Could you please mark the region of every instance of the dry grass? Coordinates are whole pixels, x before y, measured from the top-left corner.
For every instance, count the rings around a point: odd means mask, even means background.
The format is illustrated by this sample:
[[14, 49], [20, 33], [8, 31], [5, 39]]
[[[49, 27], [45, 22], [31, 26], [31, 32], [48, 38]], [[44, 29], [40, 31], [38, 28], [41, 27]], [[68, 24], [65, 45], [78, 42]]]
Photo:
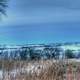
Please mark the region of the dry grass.
[[[68, 62], [65, 63], [64, 61], [60, 61], [48, 60], [42, 60], [38, 61], [4, 61], [4, 64], [2, 60], [2, 62], [0, 62], [0, 64], [4, 66], [3, 67], [2, 69], [4, 69], [4, 76], [3, 80], [67, 80], [66, 77], [67, 69], [70, 68], [73, 70], [74, 74], [77, 72], [79, 72], [80, 68], [79, 67], [80, 63], [74, 62], [72, 62], [68, 63], [70, 62], [66, 63]], [[13, 74], [10, 73], [14, 70], [16, 70], [16, 75], [14, 72], [14, 74]], [[15, 74], [15, 78], [14, 75]], [[75, 80], [77, 80], [76, 78]]]

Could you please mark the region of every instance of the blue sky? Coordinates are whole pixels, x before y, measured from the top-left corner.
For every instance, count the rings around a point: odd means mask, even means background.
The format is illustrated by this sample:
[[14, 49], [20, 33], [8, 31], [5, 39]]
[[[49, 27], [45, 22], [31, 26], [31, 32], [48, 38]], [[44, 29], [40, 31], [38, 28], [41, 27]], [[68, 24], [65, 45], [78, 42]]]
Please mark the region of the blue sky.
[[10, 0], [8, 4], [9, 6], [7, 10], [7, 13], [8, 17], [3, 16], [3, 20], [0, 23], [0, 44], [26, 44], [31, 43], [29, 44], [38, 43], [46, 43], [63, 42], [71, 42], [80, 41], [80, 1], [78, 0]]

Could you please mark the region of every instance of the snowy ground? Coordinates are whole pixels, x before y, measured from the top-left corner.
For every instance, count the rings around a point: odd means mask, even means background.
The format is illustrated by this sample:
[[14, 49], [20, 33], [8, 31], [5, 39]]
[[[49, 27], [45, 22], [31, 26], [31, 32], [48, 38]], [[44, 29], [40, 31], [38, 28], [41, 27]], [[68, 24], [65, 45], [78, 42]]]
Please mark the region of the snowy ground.
[[3, 71], [1, 69], [0, 72], [0, 80], [2, 80], [3, 76], [2, 75]]

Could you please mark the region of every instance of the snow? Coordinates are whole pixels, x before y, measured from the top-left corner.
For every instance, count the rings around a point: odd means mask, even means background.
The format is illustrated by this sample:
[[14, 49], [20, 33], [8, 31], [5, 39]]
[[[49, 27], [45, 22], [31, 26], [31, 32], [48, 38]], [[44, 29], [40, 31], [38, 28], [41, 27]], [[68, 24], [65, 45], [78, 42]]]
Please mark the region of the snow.
[[42, 50], [46, 47], [36, 47], [35, 50]]
[[67, 50], [68, 49], [77, 51], [80, 50], [80, 46], [74, 45], [65, 45], [60, 47], [64, 50]]
[[3, 73], [1, 69], [0, 72], [0, 80], [2, 80], [3, 77], [2, 74]]

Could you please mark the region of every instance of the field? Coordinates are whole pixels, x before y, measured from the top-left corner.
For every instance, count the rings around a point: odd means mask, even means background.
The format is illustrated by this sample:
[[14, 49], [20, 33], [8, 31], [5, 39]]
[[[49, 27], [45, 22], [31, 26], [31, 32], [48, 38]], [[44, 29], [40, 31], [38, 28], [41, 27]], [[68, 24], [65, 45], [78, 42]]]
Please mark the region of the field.
[[75, 59], [71, 60], [56, 60], [50, 59], [52, 60], [38, 60], [34, 61], [36, 60], [30, 61], [5, 61], [7, 60], [3, 61], [0, 61], [0, 80], [80, 80], [80, 61], [78, 60], [73, 60]]

